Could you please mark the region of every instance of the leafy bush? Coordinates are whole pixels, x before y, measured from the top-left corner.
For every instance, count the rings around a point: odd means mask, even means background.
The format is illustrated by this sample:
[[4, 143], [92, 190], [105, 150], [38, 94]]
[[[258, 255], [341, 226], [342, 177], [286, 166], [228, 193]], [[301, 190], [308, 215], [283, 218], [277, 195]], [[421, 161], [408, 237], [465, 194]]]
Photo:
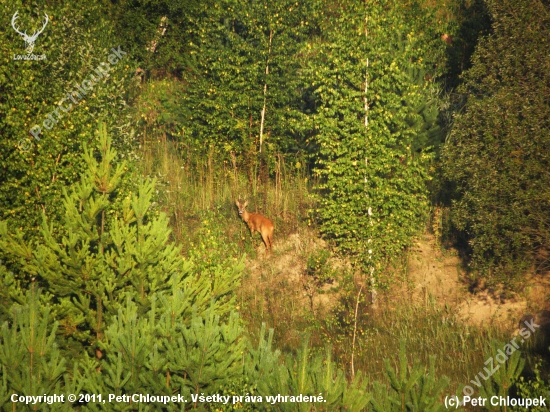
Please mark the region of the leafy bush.
[[317, 56], [309, 69], [318, 108], [312, 117], [316, 131], [313, 141], [317, 148], [314, 157], [318, 179], [318, 206], [315, 211], [325, 236], [334, 241], [338, 250], [355, 260], [366, 273], [380, 273], [382, 268], [397, 258], [422, 228], [429, 209], [426, 182], [429, 178], [427, 165], [434, 158], [430, 146], [437, 144], [440, 133], [437, 123], [438, 105], [438, 85], [426, 79], [438, 76], [437, 64], [442, 60], [443, 49], [427, 19], [430, 12], [416, 4], [389, 6], [384, 2], [353, 2], [337, 10], [336, 24], [339, 31], [327, 30], [327, 38], [311, 52]]
[[330, 250], [323, 249], [319, 249], [314, 252], [308, 256], [308, 259], [306, 265], [306, 275], [313, 277], [317, 285], [321, 286], [326, 283], [334, 280], [334, 274], [331, 266], [329, 261], [328, 261], [331, 256]]
[[[518, 397], [526, 399], [537, 399], [541, 397], [547, 401], [550, 401], [550, 382], [544, 380], [541, 375], [542, 370], [541, 366], [542, 362], [538, 361], [533, 368], [534, 377], [527, 379], [523, 376], [520, 376], [518, 381], [516, 381], [516, 393]], [[538, 406], [529, 408], [532, 412], [545, 412], [549, 409], [546, 407]], [[519, 411], [524, 410], [524, 408], [516, 407], [512, 407], [511, 411]]]
[[550, 266], [550, 229], [548, 225], [550, 189], [549, 160], [547, 154], [550, 150], [549, 115], [550, 84], [546, 53], [549, 34], [550, 7], [544, 2], [523, 0], [515, 2], [495, 0], [487, 2], [493, 21], [493, 34], [480, 42], [473, 57], [473, 67], [464, 74], [464, 83], [460, 90], [467, 98], [465, 110], [457, 116], [443, 153], [445, 176], [456, 190], [451, 216], [454, 227], [467, 236], [472, 250], [471, 267], [492, 281], [511, 283], [531, 268], [542, 270]]
[[[89, 143], [92, 137], [88, 131], [96, 126], [100, 118], [110, 126], [116, 125], [114, 143], [123, 156], [131, 156], [133, 139], [124, 119], [127, 112], [127, 93], [134, 71], [130, 56], [122, 54], [120, 59], [101, 75], [96, 70], [101, 63], [107, 63], [113, 48], [119, 48], [109, 19], [108, 6], [102, 1], [85, 1], [74, 3], [43, 3], [37, 10], [36, 5], [18, 0], [0, 5], [0, 16], [4, 22], [10, 22], [15, 11], [19, 13], [18, 26], [30, 32], [43, 22], [45, 12], [50, 20], [35, 44], [34, 53], [47, 55], [45, 60], [28, 61], [11, 59], [14, 54], [24, 54], [24, 44], [20, 35], [7, 23], [0, 28], [0, 50], [6, 61], [0, 66], [0, 136], [0, 220], [6, 220], [32, 237], [37, 235], [43, 211], [59, 220], [63, 214], [63, 189], [78, 180], [85, 166], [80, 154], [84, 143]], [[79, 86], [92, 77], [97, 80], [90, 91], [85, 91]], [[30, 130], [37, 125], [42, 129], [40, 134], [31, 135]]]

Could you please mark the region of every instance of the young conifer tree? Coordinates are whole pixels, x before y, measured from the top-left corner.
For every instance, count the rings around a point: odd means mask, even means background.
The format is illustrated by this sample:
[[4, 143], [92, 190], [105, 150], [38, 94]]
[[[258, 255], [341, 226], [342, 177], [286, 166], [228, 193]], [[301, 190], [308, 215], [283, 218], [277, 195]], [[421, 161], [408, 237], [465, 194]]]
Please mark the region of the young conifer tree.
[[[40, 302], [40, 292], [35, 284], [26, 294], [22, 305], [12, 305], [10, 322], [6, 321], [0, 326], [0, 408], [4, 404], [5, 411], [11, 405], [16, 406], [9, 399], [14, 392], [18, 396], [51, 396], [55, 394], [60, 395], [65, 384], [71, 385], [66, 375], [68, 362], [56, 342], [56, 334], [59, 322], [53, 322], [51, 309]], [[31, 410], [39, 410], [46, 401], [31, 405]]]
[[388, 359], [385, 360], [386, 372], [386, 377], [390, 384], [389, 386], [375, 381], [374, 390], [374, 397], [372, 401], [373, 410], [377, 412], [420, 411], [433, 412], [446, 410], [442, 400], [443, 392], [449, 384], [449, 378], [444, 375], [436, 375], [435, 366], [435, 357], [430, 357], [428, 369], [417, 360], [410, 366], [405, 349], [405, 343], [403, 339], [400, 343], [397, 370], [393, 367]]
[[91, 351], [92, 347], [98, 348], [110, 319], [124, 306], [127, 298], [136, 303], [139, 313], [143, 314], [151, 307], [150, 297], [156, 292], [170, 289], [171, 274], [181, 273], [179, 288], [187, 288], [199, 310], [205, 310], [214, 296], [216, 310], [229, 310], [231, 293], [241, 271], [236, 266], [229, 275], [220, 269], [190, 283], [188, 276], [191, 266], [185, 263], [176, 246], [169, 242], [170, 232], [166, 214], [154, 210], [152, 200], [155, 182], [150, 180], [140, 181], [134, 194], [122, 185], [126, 164], [116, 162], [117, 152], [113, 148], [106, 128], [103, 124], [99, 129], [95, 151], [85, 145], [84, 158], [87, 168], [81, 180], [64, 197], [65, 218], [62, 225], [56, 226], [45, 216], [40, 230], [41, 238], [31, 244], [25, 243], [23, 234], [9, 234], [6, 222], [0, 223], [0, 247], [11, 255], [20, 264], [19, 278], [34, 279], [44, 288], [44, 297], [50, 301], [60, 325], [60, 332], [76, 350], [83, 344]]
[[[86, 148], [84, 154], [87, 170], [81, 181], [65, 194], [65, 221], [57, 228], [44, 217], [40, 240], [30, 244], [24, 241], [24, 234], [11, 235], [4, 221], [0, 226], [0, 246], [19, 262], [21, 272], [4, 277], [11, 286], [2, 293], [3, 306], [11, 323], [4, 323], [0, 345], [0, 402], [6, 401], [7, 394], [14, 392], [28, 394], [57, 392], [78, 393], [77, 387], [88, 393], [127, 393], [142, 392], [159, 394], [215, 392], [243, 374], [241, 360], [243, 350], [242, 325], [237, 314], [232, 312], [235, 305], [232, 293], [243, 270], [242, 262], [220, 265], [198, 272], [192, 261], [183, 259], [176, 246], [170, 243], [167, 217], [152, 208], [153, 181], [139, 182], [136, 193], [127, 193], [124, 187], [124, 163], [118, 163], [105, 127], [100, 126], [95, 152]], [[20, 282], [31, 277], [31, 290], [42, 284], [43, 294], [38, 294], [18, 312], [13, 301], [22, 299]], [[92, 410], [113, 410], [112, 405], [92, 402], [86, 406]], [[33, 354], [41, 354], [40, 362], [35, 358]], [[180, 409], [179, 405], [172, 405], [172, 409]]]

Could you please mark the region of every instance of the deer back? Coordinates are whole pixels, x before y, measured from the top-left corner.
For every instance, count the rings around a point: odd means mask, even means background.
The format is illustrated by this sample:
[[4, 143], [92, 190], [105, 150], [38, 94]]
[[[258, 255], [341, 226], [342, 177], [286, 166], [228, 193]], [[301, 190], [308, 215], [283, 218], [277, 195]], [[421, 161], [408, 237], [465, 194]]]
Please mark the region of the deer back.
[[269, 219], [263, 216], [258, 214], [248, 213], [248, 220], [246, 221], [251, 231], [257, 231], [261, 233], [265, 231], [270, 231], [273, 227], [273, 222]]

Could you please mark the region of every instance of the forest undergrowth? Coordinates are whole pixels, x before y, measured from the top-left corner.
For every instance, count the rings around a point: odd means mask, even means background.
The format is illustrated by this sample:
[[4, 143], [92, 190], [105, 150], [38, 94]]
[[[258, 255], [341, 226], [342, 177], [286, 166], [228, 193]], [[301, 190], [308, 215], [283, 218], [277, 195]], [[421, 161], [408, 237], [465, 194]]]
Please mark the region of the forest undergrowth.
[[[360, 369], [369, 382], [384, 380], [386, 368], [384, 359], [389, 359], [391, 365], [397, 366], [400, 347], [404, 341], [409, 357], [427, 366], [434, 356], [436, 374], [450, 377], [449, 390], [458, 393], [482, 370], [495, 342], [507, 342], [517, 332], [515, 328], [496, 323], [471, 325], [458, 315], [457, 305], [439, 303], [428, 289], [425, 299], [413, 299], [411, 279], [407, 276], [407, 258], [386, 269], [384, 276], [386, 288], [378, 294], [377, 305], [372, 305], [365, 275], [358, 271], [346, 257], [335, 253], [319, 233], [311, 213], [315, 206], [310, 178], [305, 168], [296, 167], [296, 161], [279, 158], [281, 174], [262, 180], [255, 174], [252, 186], [245, 170], [233, 168], [230, 160], [213, 153], [208, 156], [188, 156], [173, 142], [162, 135], [142, 143], [142, 173], [160, 178], [158, 197], [160, 208], [169, 214], [174, 239], [183, 245], [183, 253], [214, 264], [218, 261], [237, 260], [245, 254], [246, 269], [238, 293], [238, 307], [249, 337], [256, 340], [264, 324], [274, 329], [274, 345], [286, 353], [297, 354], [307, 336], [313, 352], [323, 353], [328, 346], [332, 349], [335, 361], [350, 377]], [[271, 254], [267, 253], [258, 233], [251, 236], [246, 226], [239, 217], [234, 202], [236, 198], [249, 199], [251, 211], [270, 217], [275, 223], [275, 245]], [[530, 371], [535, 371], [540, 358], [535, 355], [545, 344], [545, 337], [540, 334], [525, 343]], [[467, 293], [468, 284], [464, 284], [461, 293]]]

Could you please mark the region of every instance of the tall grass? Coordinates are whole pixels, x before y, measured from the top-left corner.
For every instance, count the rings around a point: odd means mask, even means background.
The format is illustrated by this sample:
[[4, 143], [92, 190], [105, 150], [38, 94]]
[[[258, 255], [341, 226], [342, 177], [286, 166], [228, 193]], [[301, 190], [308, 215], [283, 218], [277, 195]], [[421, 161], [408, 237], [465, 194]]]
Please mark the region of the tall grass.
[[[313, 292], [314, 284], [303, 276], [301, 289], [289, 279], [284, 267], [274, 264], [266, 263], [258, 279], [248, 279], [242, 288], [240, 299], [252, 334], [263, 322], [275, 328], [275, 340], [277, 347], [288, 352], [296, 351], [307, 333], [314, 350], [323, 351], [326, 344], [332, 347], [334, 358], [351, 377], [352, 371], [351, 360], [353, 355], [353, 370], [359, 371], [371, 381], [385, 381], [384, 359], [389, 359], [392, 365], [397, 365], [400, 341], [405, 340], [409, 360], [420, 359], [424, 365], [428, 365], [430, 355], [436, 355], [436, 373], [447, 375], [451, 381], [450, 392], [459, 391], [485, 367], [488, 346], [493, 339], [507, 343], [510, 339], [510, 331], [503, 330], [497, 324], [481, 327], [468, 325], [459, 318], [454, 307], [440, 305], [431, 298], [421, 302], [412, 301], [410, 295], [398, 296], [390, 291], [379, 294], [380, 300], [378, 309], [373, 310], [366, 301], [364, 291], [360, 296], [356, 331], [354, 323], [354, 318], [360, 280], [355, 279], [344, 269], [335, 275], [340, 283], [333, 294], [327, 288]], [[306, 256], [299, 256], [293, 260], [295, 265], [305, 265]], [[321, 307], [309, 304], [321, 296]], [[354, 330], [356, 334], [356, 342], [353, 346]]]
[[[299, 348], [306, 333], [310, 335], [310, 342], [320, 350], [327, 344], [332, 346], [336, 359], [346, 371], [351, 372], [351, 357], [353, 348], [355, 371], [360, 370], [371, 381], [384, 379], [384, 358], [393, 364], [397, 363], [400, 339], [405, 339], [409, 359], [420, 358], [427, 366], [429, 355], [435, 355], [437, 372], [451, 378], [451, 390], [461, 390], [484, 366], [486, 349], [491, 340], [509, 341], [511, 334], [495, 326], [481, 327], [469, 326], [459, 319], [454, 308], [440, 306], [432, 298], [416, 303], [407, 296], [399, 297], [389, 291], [381, 296], [380, 307], [375, 311], [362, 299], [356, 319], [357, 327], [353, 324], [358, 284], [357, 277], [344, 265], [334, 270], [335, 292], [322, 285], [315, 286], [306, 274], [308, 259], [315, 251], [328, 246], [319, 242], [317, 231], [308, 228], [308, 210], [313, 207], [309, 177], [302, 161], [275, 154], [274, 165], [268, 179], [260, 179], [257, 172], [251, 182], [247, 167], [239, 165], [233, 155], [207, 148], [196, 154], [160, 133], [149, 133], [141, 148], [141, 165], [143, 174], [157, 177], [159, 184], [158, 200], [161, 208], [170, 215], [174, 239], [181, 244], [185, 253], [194, 247], [208, 216], [208, 230], [220, 237], [216, 253], [237, 254], [245, 252], [253, 257], [260, 242], [258, 235], [252, 241], [246, 227], [238, 217], [234, 202], [238, 198], [248, 198], [250, 211], [264, 214], [275, 222], [275, 255], [282, 259], [267, 260], [262, 255], [248, 262], [255, 274], [246, 276], [239, 292], [239, 307], [251, 335], [255, 335], [263, 322], [275, 328], [276, 346], [291, 353]], [[322, 295], [330, 309], [322, 311], [311, 303]], [[293, 275], [301, 278], [293, 281], [288, 276], [291, 267], [300, 267]], [[292, 233], [298, 244], [282, 241]], [[356, 344], [351, 346], [355, 327]]]
[[[365, 336], [360, 349], [367, 357], [360, 357], [359, 367], [373, 378], [379, 377], [380, 369], [377, 365], [372, 365], [369, 359], [397, 359], [400, 338], [406, 342], [407, 352], [427, 365], [430, 355], [436, 355], [437, 359], [436, 369], [439, 374], [445, 374], [451, 378], [451, 383], [456, 387], [467, 384], [484, 366], [485, 358], [484, 351], [488, 342], [494, 339], [505, 341], [509, 340], [509, 333], [496, 326], [479, 327], [466, 324], [459, 319], [454, 308], [440, 306], [432, 298], [426, 303], [415, 303], [406, 298], [398, 304], [399, 310], [383, 304], [378, 312], [369, 316], [365, 323]], [[395, 308], [395, 296], [392, 303]]]
[[[301, 223], [308, 219], [308, 211], [312, 206], [312, 198], [309, 194], [311, 185], [303, 159], [275, 154], [273, 161], [274, 166], [269, 176], [261, 177], [259, 171], [255, 171], [251, 179], [246, 166], [238, 164], [234, 153], [224, 153], [212, 146], [197, 150], [167, 138], [165, 133], [150, 131], [145, 134], [141, 148], [141, 168], [144, 175], [158, 178], [158, 199], [163, 209], [171, 218], [174, 238], [185, 246], [201, 215], [207, 211], [215, 211], [241, 229], [235, 207], [235, 199], [249, 199], [249, 212], [262, 214], [272, 219], [276, 226], [276, 236], [284, 235], [296, 230]], [[228, 238], [229, 242], [239, 240], [236, 238]]]

